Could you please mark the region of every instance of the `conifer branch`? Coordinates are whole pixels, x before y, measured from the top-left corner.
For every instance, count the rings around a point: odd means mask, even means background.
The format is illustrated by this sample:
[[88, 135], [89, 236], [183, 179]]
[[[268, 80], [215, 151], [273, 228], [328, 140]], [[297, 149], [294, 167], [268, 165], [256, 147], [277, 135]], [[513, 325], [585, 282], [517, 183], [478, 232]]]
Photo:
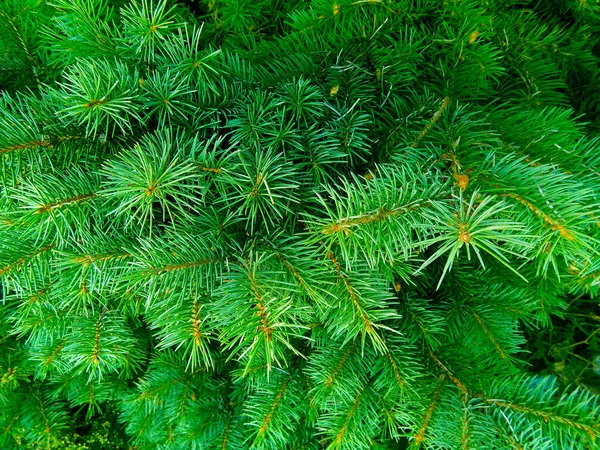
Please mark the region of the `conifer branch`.
[[[596, 448], [600, 438], [594, 369], [600, 265], [598, 113], [600, 109], [599, 6], [566, 2], [505, 1], [241, 0], [185, 0], [0, 0], [0, 115], [0, 449], [109, 444], [116, 448], [280, 449], [469, 448]], [[85, 426], [72, 430], [84, 408]]]
[[14, 144], [4, 148], [0, 148], [0, 155], [17, 151], [31, 149], [39, 147], [45, 147], [50, 148], [53, 146], [50, 141], [38, 140], [34, 140], [36, 141], [32, 141], [19, 144]]
[[342, 219], [326, 226], [320, 231], [324, 234], [332, 234], [340, 232], [344, 232], [344, 234], [349, 235], [351, 227], [366, 225], [376, 222], [381, 222], [387, 219], [408, 213], [417, 209], [430, 206], [430, 203], [417, 201], [405, 206], [397, 207], [391, 210], [386, 210], [385, 207], [381, 208], [378, 212], [350, 218], [351, 219]]
[[169, 272], [180, 271], [188, 269], [193, 268], [210, 265], [219, 261], [218, 259], [210, 260], [205, 259], [201, 259], [201, 260], [185, 262], [184, 263], [174, 264], [158, 267], [151, 267], [145, 270], [142, 274], [145, 276], [156, 276], [164, 274]]
[[14, 414], [11, 418], [7, 425], [4, 428], [4, 432], [7, 436], [11, 429], [15, 424], [19, 418], [19, 416], [18, 414]]
[[414, 148], [418, 146], [433, 127], [441, 117], [444, 111], [448, 106], [450, 102], [450, 98], [446, 96], [442, 101], [441, 105], [438, 109], [434, 114], [429, 122], [415, 140], [410, 146]]
[[40, 397], [36, 396], [37, 401], [38, 399], [38, 407], [44, 423], [44, 432], [48, 441], [50, 440], [50, 436], [52, 431], [45, 409], [44, 405]]
[[123, 253], [101, 254], [86, 254], [75, 256], [72, 261], [81, 264], [85, 267], [87, 267], [91, 264], [94, 264], [98, 262], [102, 262], [117, 259], [117, 260], [130, 258], [134, 255], [124, 252]]
[[229, 416], [226, 422], [225, 427], [223, 431], [221, 442], [221, 450], [226, 450], [227, 448], [228, 439], [229, 435], [229, 430], [231, 419]]
[[506, 353], [499, 344], [496, 338], [490, 332], [488, 328], [483, 320], [477, 312], [473, 311], [473, 314], [475, 318], [485, 334], [489, 339], [492, 343], [500, 355], [502, 359], [507, 359], [508, 357]]
[[50, 366], [55, 358], [57, 357], [62, 350], [66, 344], [66, 340], [62, 340], [56, 347], [48, 357], [43, 361], [43, 365], [46, 367]]
[[461, 446], [462, 450], [470, 450], [469, 441], [471, 435], [469, 427], [469, 412], [468, 408], [465, 408], [462, 420], [461, 435]]
[[354, 350], [355, 343], [351, 343], [348, 347], [339, 361], [332, 372], [332, 373], [327, 376], [326, 387], [331, 388], [335, 381], [337, 376], [348, 359], [350, 355]]
[[277, 252], [275, 255], [282, 263], [283, 265], [289, 272], [307, 292], [312, 292], [313, 289], [290, 263], [284, 256]]
[[97, 196], [97, 193], [92, 192], [90, 193], [80, 194], [75, 196], [59, 200], [49, 203], [41, 205], [34, 212], [34, 214], [41, 214], [50, 212], [56, 209], [81, 203], [88, 201], [93, 198]]
[[543, 219], [544, 223], [548, 226], [553, 230], [558, 230], [561, 236], [567, 240], [571, 240], [575, 239], [575, 235], [562, 224], [557, 221], [553, 219], [548, 215], [544, 213], [532, 203], [515, 193], [507, 193], [505, 194], [500, 194], [500, 196], [512, 198], [518, 202], [524, 205], [533, 212], [539, 217]]
[[197, 300], [193, 303], [192, 314], [192, 322], [193, 336], [196, 346], [199, 346], [203, 336], [202, 331], [200, 327], [201, 322], [199, 318], [199, 304]]
[[447, 368], [433, 352], [428, 346], [428, 351], [430, 356], [436, 364], [449, 378], [460, 390], [465, 395], [469, 393], [469, 392], [464, 384]]
[[391, 366], [396, 380], [401, 388], [405, 388], [406, 384], [401, 375], [398, 369], [397, 365], [392, 356], [390, 351], [388, 350], [389, 351], [385, 355]]
[[259, 289], [254, 276], [251, 271], [248, 271], [248, 279], [250, 282], [250, 289], [254, 295], [256, 302], [255, 307], [257, 311], [256, 313], [260, 320], [260, 328], [263, 333], [265, 338], [267, 342], [271, 341], [273, 329], [269, 324], [269, 320], [265, 312], [265, 307], [263, 303], [262, 296]]
[[40, 82], [38, 74], [38, 65], [31, 53], [22, 33], [21, 32], [15, 21], [17, 17], [9, 17], [0, 10], [0, 17], [3, 17], [10, 25], [13, 30], [22, 49], [32, 66], [33, 77], [34, 76], [36, 80], [36, 84], [39, 89], [40, 86]]
[[600, 438], [600, 430], [597, 425], [593, 427], [583, 423], [553, 414], [552, 412], [547, 412], [511, 402], [495, 399], [491, 399], [483, 397], [483, 399], [486, 403], [503, 408], [507, 410], [514, 411], [537, 417], [547, 423], [555, 422], [577, 430], [585, 432], [590, 438], [591, 442], [595, 442], [596, 437]]
[[341, 427], [337, 433], [333, 442], [334, 446], [339, 446], [342, 442], [347, 431], [348, 424], [351, 418], [355, 415], [359, 402], [364, 391], [366, 387], [362, 387], [356, 395], [356, 396], [352, 404], [345, 417]]
[[34, 303], [35, 303], [46, 294], [47, 294], [49, 290], [52, 285], [52, 283], [50, 283], [50, 284], [37, 291], [27, 299], [26, 299], [25, 303], [29, 304], [30, 305]]
[[352, 302], [357, 313], [364, 324], [366, 332], [371, 335], [377, 336], [373, 328], [373, 325], [355, 292], [354, 289], [348, 279], [344, 274], [341, 269], [340, 265], [335, 257], [332, 252], [328, 252], [328, 257], [334, 266], [335, 270], [342, 282]]
[[410, 446], [417, 449], [421, 447], [421, 445], [425, 440], [425, 433], [429, 425], [433, 412], [437, 405], [441, 392], [444, 382], [444, 376], [443, 374], [439, 376], [439, 381], [424, 418], [422, 423], [417, 433], [413, 437], [413, 442]]
[[55, 244], [50, 244], [43, 246], [28, 254], [23, 256], [15, 261], [4, 267], [0, 269], [0, 276], [4, 275], [11, 272], [16, 269], [19, 268], [25, 264], [38, 256], [51, 251], [55, 248]]
[[180, 377], [173, 378], [166, 382], [154, 388], [150, 389], [143, 389], [139, 397], [140, 401], [141, 400], [157, 399], [159, 394], [163, 391], [168, 389], [173, 386], [178, 384], [182, 381], [187, 380], [189, 375], [185, 374]]
[[265, 417], [258, 431], [259, 435], [263, 435], [267, 430], [274, 414], [278, 406], [288, 387], [291, 380], [291, 374], [285, 380], [282, 385], [277, 394], [268, 413]]

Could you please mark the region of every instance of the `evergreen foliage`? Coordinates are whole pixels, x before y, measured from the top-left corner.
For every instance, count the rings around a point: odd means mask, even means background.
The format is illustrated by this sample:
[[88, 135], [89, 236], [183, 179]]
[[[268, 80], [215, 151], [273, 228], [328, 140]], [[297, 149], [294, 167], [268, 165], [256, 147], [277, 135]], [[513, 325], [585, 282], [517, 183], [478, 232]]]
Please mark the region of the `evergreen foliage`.
[[600, 0], [51, 0], [1, 0], [0, 5], [0, 448], [263, 449], [268, 450], [451, 449], [600, 449], [600, 309]]

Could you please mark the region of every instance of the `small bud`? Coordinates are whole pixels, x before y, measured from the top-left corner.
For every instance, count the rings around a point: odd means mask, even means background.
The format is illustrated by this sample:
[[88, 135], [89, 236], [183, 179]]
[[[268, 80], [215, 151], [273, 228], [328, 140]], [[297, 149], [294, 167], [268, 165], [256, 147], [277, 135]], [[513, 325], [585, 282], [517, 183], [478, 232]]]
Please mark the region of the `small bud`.
[[455, 174], [454, 177], [457, 183], [457, 184], [461, 191], [465, 191], [467, 188], [469, 183], [469, 179], [468, 175], [464, 174]]
[[479, 34], [479, 32], [478, 30], [474, 30], [469, 36], [468, 40], [469, 44], [470, 44], [474, 43], [477, 38]]
[[471, 240], [471, 236], [468, 230], [468, 226], [466, 223], [462, 222], [459, 225], [459, 231], [458, 240], [466, 244], [468, 244]]

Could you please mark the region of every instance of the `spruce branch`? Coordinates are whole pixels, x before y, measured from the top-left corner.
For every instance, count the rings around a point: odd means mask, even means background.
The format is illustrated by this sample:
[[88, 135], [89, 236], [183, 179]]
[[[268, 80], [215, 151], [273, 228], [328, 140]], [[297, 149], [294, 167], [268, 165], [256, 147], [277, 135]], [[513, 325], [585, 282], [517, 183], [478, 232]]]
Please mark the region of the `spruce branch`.
[[492, 197], [478, 198], [478, 193], [474, 192], [468, 202], [464, 200], [460, 191], [457, 201], [459, 207], [457, 213], [445, 217], [432, 227], [439, 235], [433, 238], [423, 240], [420, 245], [427, 246], [438, 242], [442, 245], [421, 266], [417, 271], [421, 271], [436, 259], [447, 253], [448, 257], [437, 286], [439, 288], [446, 274], [451, 269], [461, 250], [464, 246], [469, 260], [471, 256], [470, 251], [473, 250], [482, 267], [486, 268], [482, 255], [487, 254], [507, 267], [520, 277], [522, 277], [516, 269], [510, 265], [507, 255], [520, 256], [532, 246], [531, 242], [534, 236], [527, 234], [524, 226], [517, 222], [506, 221], [498, 217], [502, 211], [508, 210], [509, 206], [501, 203], [489, 204], [495, 199]]
[[48, 93], [64, 105], [58, 114], [66, 125], [73, 124], [83, 128], [86, 136], [95, 138], [104, 136], [104, 140], [118, 133], [125, 134], [132, 131], [132, 127], [143, 121], [137, 110], [136, 103], [139, 98], [137, 92], [137, 73], [131, 74], [127, 66], [117, 61], [111, 63], [107, 60], [82, 60], [70, 66], [64, 76], [65, 82], [60, 85], [62, 90], [53, 90]]
[[140, 54], [143, 59], [150, 62], [154, 60], [158, 48], [163, 45], [167, 35], [173, 30], [178, 28], [182, 25], [175, 21], [175, 7], [168, 8], [167, 0], [157, 0], [155, 5], [154, 0], [142, 0], [140, 1], [133, 1], [128, 5], [121, 9], [121, 15], [123, 22], [123, 37], [126, 43], [134, 48], [136, 54]]
[[184, 0], [5, 0], [0, 3], [0, 421], [0, 448], [132, 447], [145, 449], [513, 449], [598, 448], [597, 302], [600, 267], [600, 197], [598, 120], [600, 8], [597, 2], [504, 0], [446, 2], [358, 0]]

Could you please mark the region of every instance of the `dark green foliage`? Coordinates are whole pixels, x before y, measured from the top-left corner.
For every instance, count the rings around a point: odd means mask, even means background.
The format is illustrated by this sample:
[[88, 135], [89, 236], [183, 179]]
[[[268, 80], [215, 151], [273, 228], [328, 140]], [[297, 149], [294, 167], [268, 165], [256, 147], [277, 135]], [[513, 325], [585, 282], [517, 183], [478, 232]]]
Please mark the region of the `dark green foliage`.
[[600, 447], [600, 361], [598, 291], [600, 280], [600, 0], [2, 0], [0, 4], [0, 448], [353, 450], [358, 449], [591, 449]]

